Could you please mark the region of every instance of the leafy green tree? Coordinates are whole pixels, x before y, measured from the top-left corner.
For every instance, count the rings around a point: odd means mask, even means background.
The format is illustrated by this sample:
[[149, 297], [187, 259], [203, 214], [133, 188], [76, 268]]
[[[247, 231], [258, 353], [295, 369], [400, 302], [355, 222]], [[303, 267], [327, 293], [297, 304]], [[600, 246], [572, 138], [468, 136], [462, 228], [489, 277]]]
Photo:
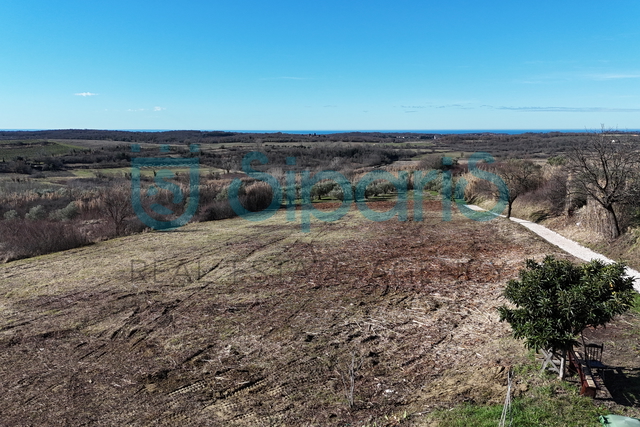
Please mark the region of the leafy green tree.
[[634, 299], [633, 278], [627, 276], [623, 263], [605, 264], [597, 259], [582, 265], [575, 265], [565, 260], [558, 260], [551, 256], [547, 256], [542, 263], [526, 259], [526, 267], [519, 272], [520, 280], [510, 280], [505, 289], [504, 295], [516, 308], [510, 308], [504, 305], [498, 308], [501, 322], [505, 320], [510, 323], [515, 338], [525, 340], [526, 347], [537, 350], [544, 349], [561, 352], [564, 360], [566, 352], [578, 344], [576, 339], [587, 326], [595, 327], [602, 326], [632, 307]]
[[328, 196], [332, 190], [338, 187], [337, 183], [328, 180], [324, 180], [315, 184], [311, 189], [311, 198], [321, 200], [323, 196]]

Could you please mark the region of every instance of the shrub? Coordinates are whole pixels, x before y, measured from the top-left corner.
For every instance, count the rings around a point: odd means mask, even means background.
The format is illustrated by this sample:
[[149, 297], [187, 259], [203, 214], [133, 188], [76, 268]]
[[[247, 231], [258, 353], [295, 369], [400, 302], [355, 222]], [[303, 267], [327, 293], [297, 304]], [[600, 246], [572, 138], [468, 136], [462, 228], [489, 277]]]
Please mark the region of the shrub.
[[129, 218], [124, 221], [123, 227], [124, 231], [123, 235], [127, 235], [139, 233], [149, 229], [149, 227], [141, 221], [137, 216], [133, 218]]
[[0, 223], [1, 246], [5, 248], [0, 256], [5, 262], [74, 248], [90, 243], [88, 237], [71, 224], [38, 220], [24, 220], [16, 219], [21, 222], [16, 226], [12, 224]]
[[[478, 178], [471, 173], [467, 172], [460, 177], [466, 181], [466, 186], [462, 187], [455, 186], [456, 192], [455, 197], [459, 199], [461, 195], [457, 192], [459, 188], [463, 188], [464, 194], [464, 200], [470, 203], [478, 203], [484, 200], [493, 199], [496, 188], [492, 183], [487, 180]], [[432, 181], [425, 186], [425, 189], [440, 192], [444, 183], [440, 174], [438, 178]]]
[[25, 219], [31, 220], [33, 221], [40, 220], [46, 218], [46, 212], [43, 206], [42, 205], [38, 205], [36, 206], [31, 208], [27, 214], [25, 215]]
[[554, 156], [547, 159], [547, 163], [552, 166], [562, 166], [566, 164], [567, 160], [564, 156], [558, 155], [559, 156]]
[[207, 184], [200, 184], [199, 189], [199, 203], [203, 205], [207, 205], [211, 202], [215, 200], [221, 192], [223, 184], [219, 182], [214, 181]]
[[[242, 206], [249, 211], [254, 212], [262, 211], [270, 206], [273, 198], [273, 192], [269, 184], [259, 181], [255, 181], [249, 183], [245, 182], [238, 190], [238, 199]], [[201, 214], [199, 220], [204, 221], [218, 220], [230, 218], [238, 216], [232, 208], [228, 200], [229, 196], [228, 187], [218, 193], [214, 201], [208, 204], [205, 208], [201, 208]]]
[[[538, 189], [523, 195], [521, 202], [538, 208], [535, 212], [538, 220], [544, 219], [541, 217], [557, 216], [562, 214], [567, 209], [571, 207], [567, 205], [567, 172], [559, 168], [554, 167], [552, 168], [546, 168], [544, 175], [544, 180], [542, 184]], [[535, 217], [528, 218], [537, 222]]]
[[577, 344], [576, 338], [588, 326], [598, 327], [610, 322], [616, 315], [624, 313], [633, 306], [634, 296], [633, 279], [626, 274], [624, 265], [619, 263], [607, 265], [596, 259], [579, 267], [566, 260], [558, 260], [548, 255], [541, 264], [531, 260], [526, 260], [526, 268], [519, 271], [520, 280], [509, 280], [503, 294], [516, 308], [510, 308], [505, 305], [498, 308], [501, 322], [505, 320], [510, 323], [515, 338], [525, 340], [526, 348], [561, 350], [563, 354]]
[[79, 209], [76, 203], [72, 201], [64, 208], [51, 212], [48, 218], [54, 220], [65, 221], [70, 220], [76, 217], [79, 213]]
[[418, 165], [418, 169], [424, 171], [425, 173], [431, 170], [441, 170], [441, 171], [453, 169], [458, 166], [458, 160], [454, 158], [450, 158], [451, 164], [445, 164], [444, 159], [447, 156], [440, 154], [430, 154], [421, 159]]
[[269, 207], [273, 198], [273, 192], [271, 186], [266, 183], [258, 181], [248, 185], [245, 189], [245, 196], [239, 196], [240, 201], [247, 210], [254, 212], [261, 211]]
[[237, 216], [237, 215], [233, 210], [227, 200], [217, 200], [210, 203], [207, 207], [203, 209], [202, 213], [199, 219], [201, 221], [209, 221], [226, 219], [231, 218]]
[[6, 220], [10, 220], [17, 219], [19, 215], [18, 214], [16, 210], [10, 210], [4, 213], [4, 219]]

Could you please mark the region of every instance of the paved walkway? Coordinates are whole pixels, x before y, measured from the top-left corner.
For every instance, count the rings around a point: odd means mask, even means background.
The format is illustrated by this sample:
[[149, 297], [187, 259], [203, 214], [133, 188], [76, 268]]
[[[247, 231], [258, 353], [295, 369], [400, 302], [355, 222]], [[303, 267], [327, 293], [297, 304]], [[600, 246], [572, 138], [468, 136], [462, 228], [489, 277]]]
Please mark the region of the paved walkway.
[[[581, 245], [574, 241], [566, 238], [555, 232], [541, 225], [522, 219], [511, 217], [510, 220], [520, 224], [537, 234], [549, 242], [557, 246], [568, 253], [576, 257], [589, 262], [593, 259], [598, 259], [606, 263], [613, 263], [614, 261]], [[627, 267], [627, 274], [634, 278], [634, 287], [636, 291], [640, 292], [640, 272]], [[474, 205], [465, 205], [473, 210], [483, 211], [484, 209]], [[503, 214], [499, 216], [505, 217]]]

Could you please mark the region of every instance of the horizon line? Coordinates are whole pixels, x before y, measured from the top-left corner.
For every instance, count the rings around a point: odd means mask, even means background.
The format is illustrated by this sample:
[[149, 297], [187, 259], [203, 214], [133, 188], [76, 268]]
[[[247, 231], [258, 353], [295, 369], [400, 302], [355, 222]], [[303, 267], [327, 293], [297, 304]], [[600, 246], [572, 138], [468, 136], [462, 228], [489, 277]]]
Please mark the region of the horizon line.
[[[290, 133], [299, 134], [324, 133], [379, 133], [383, 132], [390, 133], [443, 133], [450, 132], [461, 133], [465, 132], [470, 133], [485, 133], [518, 132], [524, 133], [531, 132], [538, 132], [542, 133], [555, 132], [588, 133], [594, 131], [589, 129], [549, 128], [535, 128], [473, 129], [454, 128], [446, 129], [347, 129], [301, 130], [289, 129], [285, 130], [281, 129], [246, 129], [240, 130], [234, 129], [230, 130], [220, 129], [113, 129], [88, 128], [33, 128], [29, 129], [0, 129], [0, 132], [32, 132], [55, 131], [98, 131], [131, 132], [178, 132], [185, 131], [208, 132], [226, 132], [249, 133]], [[635, 132], [640, 131], [640, 129], [612, 129], [610, 130], [621, 132]]]

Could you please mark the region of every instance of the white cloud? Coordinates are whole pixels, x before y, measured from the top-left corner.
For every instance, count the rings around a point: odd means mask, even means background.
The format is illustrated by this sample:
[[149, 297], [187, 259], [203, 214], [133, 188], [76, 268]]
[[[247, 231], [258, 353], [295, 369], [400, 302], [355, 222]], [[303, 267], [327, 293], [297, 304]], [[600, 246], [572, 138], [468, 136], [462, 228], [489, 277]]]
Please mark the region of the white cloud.
[[633, 79], [640, 78], [640, 74], [635, 74], [615, 73], [608, 73], [604, 74], [596, 74], [588, 76], [588, 78], [595, 80], [607, 80], [628, 79]]
[[135, 112], [152, 111], [156, 112], [166, 110], [166, 109], [167, 108], [163, 107], [156, 106], [152, 108], [141, 108], [133, 109], [131, 108], [126, 110], [126, 111], [131, 112]]
[[640, 78], [640, 72], [604, 72], [602, 73], [584, 73], [578, 74], [562, 73], [558, 73], [543, 75], [531, 76], [528, 78], [516, 80], [518, 83], [529, 84], [549, 84], [580, 80], [595, 81], [608, 81], [613, 80], [636, 79]]
[[279, 77], [270, 77], [260, 78], [260, 80], [306, 80], [310, 80], [313, 78], [303, 77], [285, 76], [281, 76]]
[[551, 107], [516, 107], [502, 106], [498, 107], [486, 106], [487, 107], [502, 110], [506, 110], [526, 112], [593, 112], [598, 113], [621, 112], [640, 112], [640, 108], [618, 108], [596, 107], [567, 107], [563, 106]]
[[95, 93], [87, 92], [84, 92], [80, 93], [76, 93], [73, 95], [78, 96], [86, 97], [91, 96], [96, 96], [99, 94]]

